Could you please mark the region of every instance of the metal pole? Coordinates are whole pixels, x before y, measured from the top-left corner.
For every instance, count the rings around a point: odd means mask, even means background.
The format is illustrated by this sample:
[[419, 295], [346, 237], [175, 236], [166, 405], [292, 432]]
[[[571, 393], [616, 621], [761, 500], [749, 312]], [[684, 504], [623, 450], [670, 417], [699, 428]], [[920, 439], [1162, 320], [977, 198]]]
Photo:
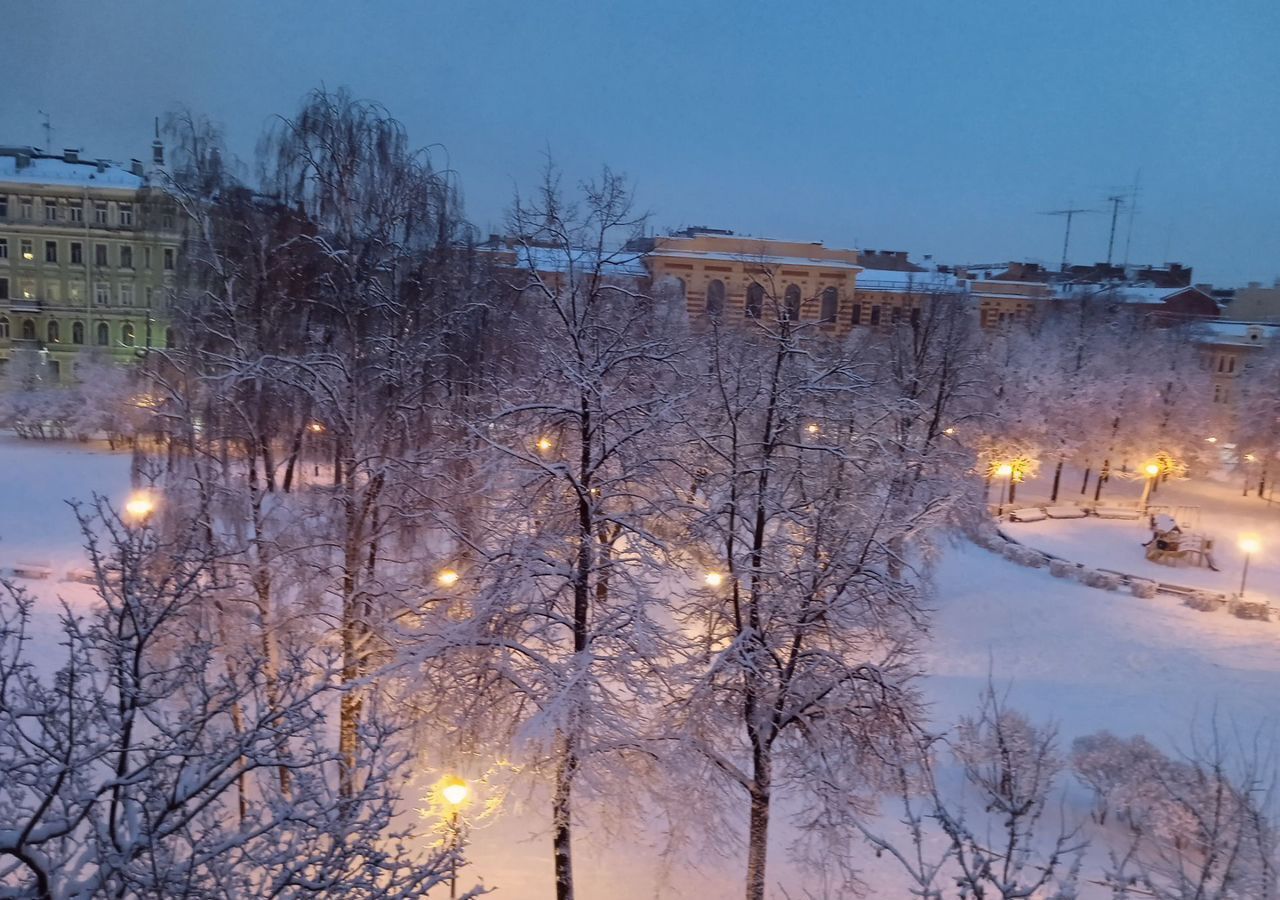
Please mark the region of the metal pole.
[[452, 843], [453, 843], [450, 868], [450, 900], [456, 900], [457, 892], [457, 857], [460, 847], [460, 832], [458, 818], [459, 814], [457, 810], [452, 813], [451, 821]]
[[1148, 503], [1152, 488], [1152, 483], [1154, 479], [1150, 476], [1148, 476], [1145, 483], [1142, 498], [1140, 504], [1144, 511], [1148, 508]]
[[1240, 589], [1240, 596], [1242, 600], [1245, 593], [1245, 588], [1251, 554], [1246, 553], [1245, 557], [1245, 561], [1242, 574]]

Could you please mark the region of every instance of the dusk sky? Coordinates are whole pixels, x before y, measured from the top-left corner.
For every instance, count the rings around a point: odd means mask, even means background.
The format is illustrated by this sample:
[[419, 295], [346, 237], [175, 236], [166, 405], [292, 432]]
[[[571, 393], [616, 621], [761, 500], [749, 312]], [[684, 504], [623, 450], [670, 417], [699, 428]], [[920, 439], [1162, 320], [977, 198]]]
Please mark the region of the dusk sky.
[[[232, 150], [246, 159], [272, 114], [291, 114], [308, 88], [322, 84], [381, 102], [460, 176], [469, 217], [484, 231], [499, 230], [514, 187], [531, 185], [548, 148], [571, 180], [591, 175], [604, 162], [630, 175], [656, 229], [706, 224], [752, 234], [930, 255], [944, 262], [1060, 261], [1064, 222], [1041, 213], [1073, 205], [1103, 210], [1107, 195], [1140, 187], [1129, 261], [1194, 264], [1196, 280], [1228, 286], [1280, 277], [1280, 4], [1273, 0], [1089, 0], [1085, 2], [647, 2], [216, 2], [45, 2], [5, 14], [6, 92], [0, 107], [0, 144], [44, 143], [41, 109], [51, 114], [54, 147], [79, 146], [90, 156], [147, 158], [153, 118], [182, 103], [222, 124]], [[1105, 259], [1109, 214], [1078, 217], [1070, 251], [1074, 263]], [[1122, 213], [1114, 257], [1123, 261], [1130, 220]]]

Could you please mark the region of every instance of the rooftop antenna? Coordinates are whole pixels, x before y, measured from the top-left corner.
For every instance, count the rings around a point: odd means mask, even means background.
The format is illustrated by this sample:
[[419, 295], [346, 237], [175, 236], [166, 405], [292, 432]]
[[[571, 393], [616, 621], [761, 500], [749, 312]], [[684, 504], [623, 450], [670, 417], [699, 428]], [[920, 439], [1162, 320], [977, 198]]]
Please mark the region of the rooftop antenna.
[[1112, 204], [1112, 209], [1110, 233], [1109, 237], [1107, 258], [1106, 262], [1109, 267], [1112, 262], [1116, 225], [1120, 206], [1126, 202], [1127, 198], [1124, 194], [1113, 194], [1107, 197], [1107, 202]]
[[45, 146], [46, 150], [51, 152], [53, 147], [52, 138], [52, 134], [53, 130], [51, 125], [50, 114], [42, 110], [38, 110], [38, 115], [44, 116], [44, 121], [42, 127], [45, 137]]
[[1041, 214], [1060, 216], [1065, 216], [1066, 222], [1063, 250], [1061, 265], [1061, 271], [1065, 272], [1068, 264], [1068, 252], [1072, 221], [1075, 214], [1099, 212], [1097, 210], [1082, 208], [1076, 208], [1069, 204], [1068, 208], [1064, 209], [1046, 212]]
[[1135, 172], [1135, 179], [1130, 193], [1131, 201], [1129, 207], [1128, 221], [1125, 246], [1124, 265], [1127, 269], [1129, 262], [1129, 256], [1133, 227], [1134, 218], [1137, 210], [1139, 192], [1140, 176], [1140, 169]]

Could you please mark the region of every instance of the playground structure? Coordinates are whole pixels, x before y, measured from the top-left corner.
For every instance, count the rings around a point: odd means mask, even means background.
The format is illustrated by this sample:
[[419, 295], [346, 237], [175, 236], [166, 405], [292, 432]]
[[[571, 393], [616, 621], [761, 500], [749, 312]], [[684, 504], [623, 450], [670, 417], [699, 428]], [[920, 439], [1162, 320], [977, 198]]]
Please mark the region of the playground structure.
[[[1219, 571], [1213, 558], [1213, 539], [1205, 534], [1184, 530], [1182, 523], [1186, 523], [1191, 527], [1199, 521], [1198, 508], [1179, 508], [1179, 512], [1186, 510], [1186, 514], [1175, 517], [1166, 511], [1154, 512], [1149, 517], [1153, 535], [1143, 546], [1147, 560], [1164, 565], [1177, 566], [1187, 563]], [[1190, 514], [1193, 510], [1195, 514], [1193, 518]]]

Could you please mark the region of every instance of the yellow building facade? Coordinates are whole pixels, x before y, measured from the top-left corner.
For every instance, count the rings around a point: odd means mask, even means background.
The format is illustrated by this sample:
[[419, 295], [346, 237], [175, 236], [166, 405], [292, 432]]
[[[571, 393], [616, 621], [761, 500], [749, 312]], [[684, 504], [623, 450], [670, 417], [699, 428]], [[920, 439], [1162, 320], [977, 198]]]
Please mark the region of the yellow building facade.
[[168, 343], [167, 312], [174, 287], [180, 240], [178, 210], [165, 193], [151, 186], [140, 162], [128, 166], [102, 161], [82, 160], [73, 149], [56, 156], [29, 147], [0, 148], [0, 371], [24, 361], [43, 380], [54, 382], [73, 380], [77, 362], [90, 353], [124, 362]]

